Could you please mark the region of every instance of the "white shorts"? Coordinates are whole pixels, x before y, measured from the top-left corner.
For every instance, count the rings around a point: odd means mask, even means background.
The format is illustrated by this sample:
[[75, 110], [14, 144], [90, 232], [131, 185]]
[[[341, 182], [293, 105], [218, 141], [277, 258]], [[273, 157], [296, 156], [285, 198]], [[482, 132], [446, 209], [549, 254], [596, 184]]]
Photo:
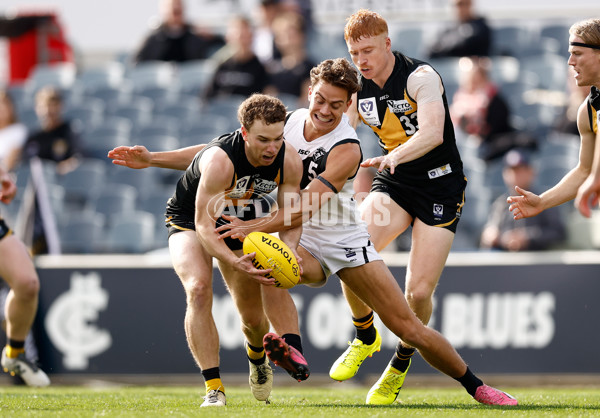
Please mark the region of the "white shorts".
[[315, 257], [320, 263], [327, 278], [340, 270], [344, 268], [358, 267], [370, 262], [382, 259], [370, 241], [370, 236], [364, 227], [360, 225], [353, 231], [344, 230], [340, 231], [333, 229], [316, 230], [304, 228], [299, 244]]

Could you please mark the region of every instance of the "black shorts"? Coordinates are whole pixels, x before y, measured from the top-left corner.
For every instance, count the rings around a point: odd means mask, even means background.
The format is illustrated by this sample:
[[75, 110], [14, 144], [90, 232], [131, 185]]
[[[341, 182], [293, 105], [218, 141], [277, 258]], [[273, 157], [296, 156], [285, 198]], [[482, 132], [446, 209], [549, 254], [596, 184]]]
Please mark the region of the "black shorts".
[[465, 192], [467, 181], [462, 172], [425, 181], [421, 181], [416, 184], [411, 184], [393, 181], [388, 177], [376, 175], [371, 188], [371, 192], [381, 192], [390, 196], [392, 200], [410, 214], [413, 219], [417, 218], [426, 224], [447, 229], [455, 233], [465, 200]]
[[[184, 231], [195, 231], [195, 224], [194, 220], [182, 215], [176, 214], [167, 214], [165, 222], [168, 229], [168, 237], [176, 233]], [[243, 248], [243, 244], [240, 240], [227, 237], [223, 240], [231, 251], [241, 250]], [[220, 217], [216, 222], [215, 228], [229, 222]]]
[[7, 236], [11, 235], [12, 233], [12, 231], [5, 222], [4, 219], [0, 218], [0, 240]]

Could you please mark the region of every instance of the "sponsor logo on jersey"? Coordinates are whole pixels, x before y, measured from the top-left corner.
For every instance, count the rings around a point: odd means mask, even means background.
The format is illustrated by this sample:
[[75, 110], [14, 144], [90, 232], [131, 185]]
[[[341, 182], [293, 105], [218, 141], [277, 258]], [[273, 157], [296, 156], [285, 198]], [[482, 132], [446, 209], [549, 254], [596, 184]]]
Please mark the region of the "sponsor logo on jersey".
[[405, 113], [414, 109], [413, 108], [412, 106], [408, 101], [404, 100], [388, 100], [387, 103], [388, 107], [392, 112], [396, 114], [401, 113]]
[[381, 100], [385, 100], [390, 96], [387, 94], [382, 96], [378, 99]]
[[310, 150], [298, 149], [298, 151], [297, 151], [299, 155], [308, 155], [310, 154]]
[[443, 206], [442, 204], [434, 203], [433, 206], [433, 213], [435, 220], [440, 220], [443, 216]]
[[273, 181], [262, 179], [260, 177], [252, 176], [245, 176], [237, 180], [235, 187], [227, 194], [227, 197], [231, 199], [238, 199], [244, 197], [247, 192], [250, 188], [252, 186], [255, 192], [260, 193], [269, 193], [277, 187], [277, 183]]
[[439, 167], [428, 171], [428, 177], [431, 179], [437, 178], [448, 174], [452, 173], [452, 170], [450, 165], [449, 164], [445, 164], [445, 165]]
[[377, 111], [376, 100], [374, 97], [364, 99], [360, 99], [358, 103], [358, 107], [360, 114], [365, 121], [370, 125], [374, 125], [379, 126], [380, 124], [379, 116]]
[[254, 190], [259, 193], [269, 193], [276, 189], [279, 186], [276, 182], [259, 178], [256, 178], [254, 182]]

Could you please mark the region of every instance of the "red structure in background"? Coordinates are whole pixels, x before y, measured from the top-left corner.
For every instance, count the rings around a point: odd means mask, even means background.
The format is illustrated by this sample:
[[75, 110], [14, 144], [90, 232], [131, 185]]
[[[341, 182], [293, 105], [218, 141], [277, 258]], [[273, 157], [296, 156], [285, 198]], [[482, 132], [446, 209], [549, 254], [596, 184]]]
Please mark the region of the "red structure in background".
[[2, 31], [8, 38], [9, 70], [9, 84], [20, 84], [26, 81], [35, 66], [41, 64], [49, 64], [63, 62], [73, 62], [73, 55], [71, 47], [65, 38], [64, 31], [55, 13], [22, 13], [11, 19], [3, 19], [2, 24], [11, 29], [7, 32]]

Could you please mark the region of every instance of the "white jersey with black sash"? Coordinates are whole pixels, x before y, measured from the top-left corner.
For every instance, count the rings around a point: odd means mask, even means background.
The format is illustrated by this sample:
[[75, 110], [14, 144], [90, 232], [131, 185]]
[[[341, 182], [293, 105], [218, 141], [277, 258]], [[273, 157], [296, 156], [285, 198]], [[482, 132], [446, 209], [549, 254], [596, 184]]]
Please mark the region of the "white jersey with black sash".
[[[302, 190], [314, 179], [320, 176], [325, 170], [331, 151], [337, 146], [348, 143], [354, 143], [360, 146], [360, 142], [354, 129], [350, 126], [347, 116], [343, 115], [341, 122], [333, 131], [314, 140], [308, 142], [304, 136], [304, 126], [309, 110], [305, 109], [298, 109], [290, 114], [284, 129], [284, 139], [297, 150], [303, 162], [303, 177], [301, 183]], [[357, 229], [366, 231], [366, 224], [360, 219], [354, 198], [353, 181], [355, 174], [349, 178], [340, 190], [336, 190], [333, 186], [329, 185], [336, 194], [328, 203], [321, 207], [320, 211], [314, 214], [309, 221], [303, 224], [303, 234], [309, 234], [313, 232], [334, 234], [341, 239], [349, 234], [357, 234]], [[345, 164], [345, 161], [335, 161], [334, 164]], [[322, 179], [323, 183], [328, 184], [327, 179]]]

